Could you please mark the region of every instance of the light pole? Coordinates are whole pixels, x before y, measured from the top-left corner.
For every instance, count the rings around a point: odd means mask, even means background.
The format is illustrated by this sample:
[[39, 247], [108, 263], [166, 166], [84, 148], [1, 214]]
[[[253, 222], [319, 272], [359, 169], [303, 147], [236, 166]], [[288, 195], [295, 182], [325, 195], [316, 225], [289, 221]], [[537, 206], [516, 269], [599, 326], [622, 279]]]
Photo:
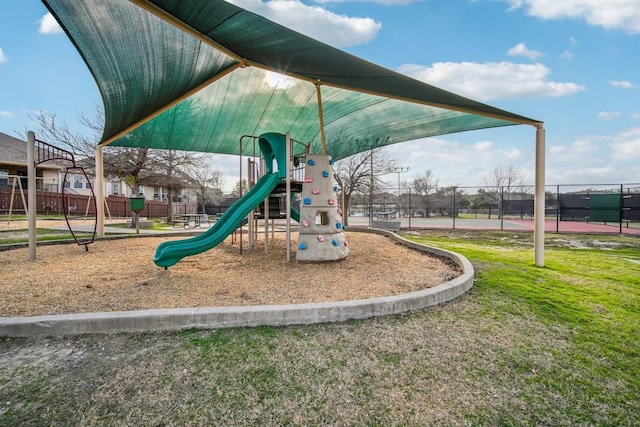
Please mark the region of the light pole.
[[[393, 170], [394, 173], [397, 173], [398, 179], [398, 204], [400, 201], [401, 189], [400, 178], [400, 174], [408, 172], [409, 168], [410, 167], [395, 167]], [[401, 213], [399, 208], [398, 211], [398, 215], [401, 216]]]

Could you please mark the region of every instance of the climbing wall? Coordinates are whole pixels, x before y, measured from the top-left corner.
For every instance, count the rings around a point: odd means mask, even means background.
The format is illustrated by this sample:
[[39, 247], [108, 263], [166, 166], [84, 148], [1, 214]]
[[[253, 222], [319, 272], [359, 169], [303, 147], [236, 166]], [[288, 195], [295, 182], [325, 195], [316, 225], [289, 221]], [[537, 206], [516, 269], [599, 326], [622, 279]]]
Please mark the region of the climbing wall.
[[333, 168], [333, 161], [329, 155], [308, 154], [306, 160], [305, 175], [300, 212], [300, 227], [296, 259], [300, 261], [331, 261], [341, 259], [348, 255], [349, 249], [344, 233], [342, 222], [342, 211], [339, 206], [338, 193], [339, 189]]

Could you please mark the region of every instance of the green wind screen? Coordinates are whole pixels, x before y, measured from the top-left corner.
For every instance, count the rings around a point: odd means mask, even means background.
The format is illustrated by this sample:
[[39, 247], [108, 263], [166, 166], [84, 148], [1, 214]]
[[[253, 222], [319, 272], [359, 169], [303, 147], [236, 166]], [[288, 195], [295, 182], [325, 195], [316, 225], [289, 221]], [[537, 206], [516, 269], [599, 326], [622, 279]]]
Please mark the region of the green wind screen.
[[232, 154], [239, 154], [239, 137], [270, 132], [290, 132], [293, 139], [311, 143], [315, 152], [321, 152], [319, 112], [317, 85], [320, 89], [328, 153], [338, 159], [372, 148], [414, 139], [470, 130], [519, 124], [536, 124], [540, 122], [495, 108], [448, 92], [368, 62], [288, 29], [222, 0], [43, 0], [76, 46], [93, 74], [102, 95], [105, 111], [105, 127], [101, 143], [117, 146], [136, 146]]

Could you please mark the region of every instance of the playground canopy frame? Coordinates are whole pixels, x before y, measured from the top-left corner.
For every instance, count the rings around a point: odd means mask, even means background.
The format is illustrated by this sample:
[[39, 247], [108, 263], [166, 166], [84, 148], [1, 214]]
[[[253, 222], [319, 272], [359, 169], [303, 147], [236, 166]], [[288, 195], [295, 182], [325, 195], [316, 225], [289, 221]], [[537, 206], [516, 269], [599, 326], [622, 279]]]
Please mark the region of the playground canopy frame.
[[[405, 141], [464, 131], [522, 124], [536, 126], [536, 191], [541, 207], [535, 211], [544, 214], [544, 129], [541, 121], [505, 111], [449, 92], [366, 61], [296, 32], [222, 0], [75, 0], [42, 0], [61, 25], [84, 59], [98, 84], [105, 105], [105, 126], [100, 146], [144, 147], [230, 154], [238, 154], [238, 135], [257, 135], [273, 131], [288, 132], [296, 139], [310, 143], [313, 152], [329, 153], [336, 160], [367, 150]], [[537, 255], [536, 264], [543, 265]], [[423, 140], [427, 150], [429, 141]], [[544, 235], [536, 233], [538, 240]]]

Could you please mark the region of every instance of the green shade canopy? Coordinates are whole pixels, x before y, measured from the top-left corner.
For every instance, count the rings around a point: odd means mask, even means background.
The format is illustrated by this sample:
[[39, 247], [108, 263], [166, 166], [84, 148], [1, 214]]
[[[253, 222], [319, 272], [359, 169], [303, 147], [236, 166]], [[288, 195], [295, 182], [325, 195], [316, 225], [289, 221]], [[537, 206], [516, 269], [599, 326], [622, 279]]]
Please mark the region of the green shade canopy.
[[521, 124], [538, 125], [542, 122], [501, 110], [443, 90], [363, 60], [291, 30], [222, 0], [43, 0], [80, 52], [97, 82], [104, 101], [105, 124], [101, 145], [158, 148], [230, 154], [240, 154], [239, 137], [270, 132], [290, 132], [293, 139], [312, 144], [313, 152], [321, 152], [320, 110], [323, 118], [327, 152], [337, 159], [380, 146], [426, 137], [470, 130]]

